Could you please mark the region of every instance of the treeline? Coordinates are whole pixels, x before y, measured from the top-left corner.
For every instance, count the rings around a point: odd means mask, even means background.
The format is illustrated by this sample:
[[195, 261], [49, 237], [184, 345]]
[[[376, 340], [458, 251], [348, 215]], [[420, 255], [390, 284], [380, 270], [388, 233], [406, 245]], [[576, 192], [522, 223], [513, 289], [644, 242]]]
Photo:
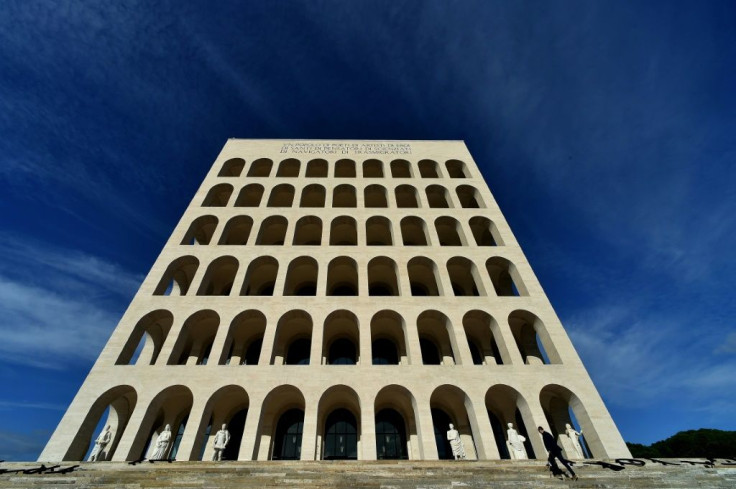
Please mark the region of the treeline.
[[678, 432], [670, 438], [647, 445], [626, 442], [634, 458], [659, 458], [702, 457], [736, 459], [736, 431], [727, 431], [712, 429], [701, 429]]

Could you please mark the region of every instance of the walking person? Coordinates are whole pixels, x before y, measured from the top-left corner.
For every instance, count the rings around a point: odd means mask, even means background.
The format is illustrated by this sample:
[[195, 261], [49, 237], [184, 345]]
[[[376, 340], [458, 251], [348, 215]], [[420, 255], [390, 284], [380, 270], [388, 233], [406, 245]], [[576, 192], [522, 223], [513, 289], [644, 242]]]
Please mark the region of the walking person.
[[538, 430], [543, 440], [545, 448], [548, 450], [548, 462], [554, 472], [561, 472], [556, 463], [555, 458], [559, 459], [562, 464], [569, 472], [572, 479], [577, 480], [578, 478], [571, 466], [571, 462], [562, 456], [562, 449], [559, 447], [551, 434], [546, 432], [543, 427], [539, 426]]

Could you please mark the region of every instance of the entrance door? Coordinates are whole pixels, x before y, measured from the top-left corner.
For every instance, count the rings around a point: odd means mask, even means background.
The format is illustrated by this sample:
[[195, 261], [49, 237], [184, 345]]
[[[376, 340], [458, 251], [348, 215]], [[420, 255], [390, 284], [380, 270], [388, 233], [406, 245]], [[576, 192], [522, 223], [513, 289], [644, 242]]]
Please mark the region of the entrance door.
[[376, 430], [376, 437], [377, 459], [408, 459], [407, 449], [405, 423], [401, 415], [396, 411], [392, 409], [382, 409], [376, 416], [375, 426]]
[[454, 459], [450, 443], [447, 439], [447, 432], [449, 429], [449, 424], [453, 423], [450, 417], [442, 410], [434, 408], [431, 411], [433, 421], [435, 438], [438, 454], [438, 459], [443, 460]]
[[336, 459], [357, 459], [357, 424], [356, 419], [351, 412], [345, 409], [337, 409], [328, 415], [325, 425], [324, 460]]
[[272, 460], [300, 460], [301, 451], [304, 411], [297, 409], [293, 409], [286, 412], [280, 417], [275, 434], [274, 444], [274, 448], [272, 456]]

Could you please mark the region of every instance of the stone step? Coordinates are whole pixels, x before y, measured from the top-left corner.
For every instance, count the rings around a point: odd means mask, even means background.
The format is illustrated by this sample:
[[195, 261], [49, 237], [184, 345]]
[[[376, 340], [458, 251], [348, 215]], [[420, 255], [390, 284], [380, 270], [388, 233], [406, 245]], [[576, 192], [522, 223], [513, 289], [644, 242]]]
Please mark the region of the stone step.
[[[561, 480], [550, 477], [543, 461], [491, 461], [473, 462], [433, 461], [359, 462], [298, 462], [205, 462], [143, 463], [135, 465], [114, 462], [94, 463], [81, 463], [80, 469], [68, 474], [0, 474], [0, 489], [38, 489], [67, 487], [105, 489], [175, 488], [180, 489], [199, 488], [250, 489], [286, 488], [311, 489], [342, 488], [349, 489], [421, 489], [528, 488], [541, 489], [567, 487], [583, 488], [702, 489], [736, 489], [736, 467], [719, 467], [714, 469], [685, 465], [666, 467], [649, 463], [643, 467], [628, 467], [624, 470], [616, 472], [596, 466], [577, 464], [575, 469], [581, 479], [577, 481]], [[0, 463], [0, 468], [8, 470], [37, 467], [38, 463], [16, 463]], [[73, 465], [65, 462], [62, 467]]]

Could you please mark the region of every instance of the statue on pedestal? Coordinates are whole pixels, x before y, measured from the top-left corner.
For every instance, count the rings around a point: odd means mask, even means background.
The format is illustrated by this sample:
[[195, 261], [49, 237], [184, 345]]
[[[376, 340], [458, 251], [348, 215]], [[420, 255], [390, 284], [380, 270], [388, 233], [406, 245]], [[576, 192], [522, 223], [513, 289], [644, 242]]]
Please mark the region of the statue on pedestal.
[[566, 427], [566, 433], [569, 438], [575, 452], [576, 458], [582, 459], [585, 458], [582, 448], [580, 444], [579, 439], [582, 435], [582, 430], [578, 433], [569, 423], [565, 425]]
[[212, 460], [215, 461], [222, 461], [222, 453], [225, 449], [230, 440], [230, 434], [228, 430], [226, 424], [222, 424], [222, 429], [217, 432], [214, 438], [213, 445], [214, 443], [214, 452]]
[[526, 439], [524, 436], [519, 435], [517, 431], [513, 427], [513, 423], [508, 423], [507, 438], [507, 445], [511, 459], [521, 460], [528, 459], [528, 455], [524, 446]]
[[94, 462], [102, 460], [104, 461], [106, 458], [105, 448], [111, 441], [112, 437], [110, 429], [110, 424], [100, 434], [96, 440], [94, 447], [88, 459], [88, 462]]
[[171, 438], [171, 429], [169, 424], [167, 424], [164, 430], [159, 434], [155, 443], [155, 452], [151, 455], [150, 460], [162, 460], [166, 459]]
[[455, 429], [453, 424], [449, 424], [449, 428], [450, 428], [447, 432], [447, 439], [450, 443], [455, 460], [464, 459], [466, 458], [466, 454], [464, 448], [459, 432]]

